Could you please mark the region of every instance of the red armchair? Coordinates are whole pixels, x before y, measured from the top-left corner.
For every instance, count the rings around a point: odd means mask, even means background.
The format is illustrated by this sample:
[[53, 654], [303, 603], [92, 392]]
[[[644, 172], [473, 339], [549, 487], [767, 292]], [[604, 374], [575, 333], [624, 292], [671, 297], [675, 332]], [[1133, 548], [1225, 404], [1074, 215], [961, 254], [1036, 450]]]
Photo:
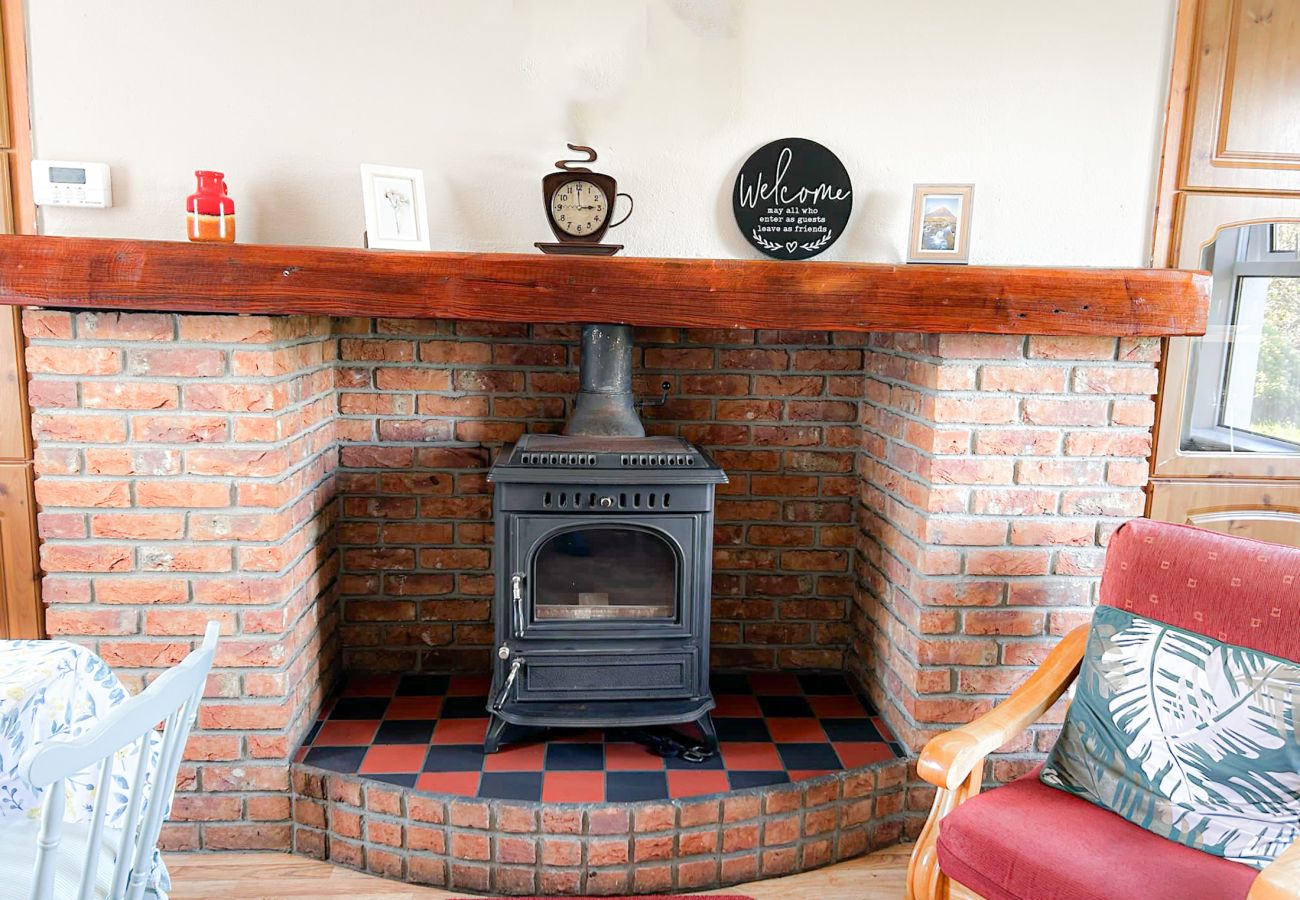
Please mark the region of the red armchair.
[[[939, 789], [908, 869], [908, 900], [974, 897], [989, 900], [1044, 900], [1048, 898], [1174, 900], [1233, 898], [1253, 900], [1295, 900], [1300, 897], [1300, 842], [1261, 871], [1166, 840], [1088, 801], [1041, 783], [1035, 773], [981, 794], [985, 757], [1036, 721], [1066, 691], [1078, 671], [1087, 641], [1087, 625], [1069, 633], [1013, 695], [981, 718], [930, 740], [918, 760], [918, 774]], [[1300, 550], [1142, 519], [1124, 524], [1110, 540], [1101, 587], [1101, 603], [1120, 606], [1135, 599], [1159, 598], [1166, 622], [1231, 643], [1257, 648], [1300, 661]]]

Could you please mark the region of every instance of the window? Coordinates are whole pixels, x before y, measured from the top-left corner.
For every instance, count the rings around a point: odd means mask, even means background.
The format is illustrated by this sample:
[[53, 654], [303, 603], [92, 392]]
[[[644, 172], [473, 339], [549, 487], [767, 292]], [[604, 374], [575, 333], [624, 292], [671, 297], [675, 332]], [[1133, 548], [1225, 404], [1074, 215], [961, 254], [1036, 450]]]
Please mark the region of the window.
[[1196, 344], [1182, 443], [1183, 450], [1286, 453], [1300, 451], [1300, 223], [1273, 223], [1226, 229], [1206, 252], [1205, 264], [1214, 274], [1208, 334]]

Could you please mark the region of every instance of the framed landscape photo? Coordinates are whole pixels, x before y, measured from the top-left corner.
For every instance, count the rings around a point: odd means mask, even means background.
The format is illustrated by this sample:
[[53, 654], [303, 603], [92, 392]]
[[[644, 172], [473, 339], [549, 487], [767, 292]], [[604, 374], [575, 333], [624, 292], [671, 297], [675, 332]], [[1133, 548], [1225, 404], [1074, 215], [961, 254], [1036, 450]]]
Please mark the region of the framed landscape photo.
[[370, 248], [416, 250], [430, 250], [430, 244], [423, 174], [421, 170], [366, 164], [360, 166], [366, 229], [366, 246]]
[[907, 262], [926, 263], [967, 263], [969, 259], [970, 230], [973, 200], [973, 184], [919, 184], [914, 186], [911, 225], [907, 257]]

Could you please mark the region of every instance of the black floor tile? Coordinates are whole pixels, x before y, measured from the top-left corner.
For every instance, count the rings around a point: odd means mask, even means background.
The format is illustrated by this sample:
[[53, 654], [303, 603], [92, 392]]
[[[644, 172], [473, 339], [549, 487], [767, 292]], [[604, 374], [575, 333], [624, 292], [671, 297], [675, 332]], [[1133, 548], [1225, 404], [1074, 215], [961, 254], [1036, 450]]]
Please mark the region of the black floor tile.
[[547, 746], [544, 765], [547, 771], [597, 771], [604, 769], [604, 745], [596, 743], [561, 743], [552, 743]]
[[732, 790], [739, 790], [752, 787], [787, 783], [791, 780], [785, 771], [734, 771], [729, 773], [729, 780]]
[[324, 723], [325, 720], [317, 719], [312, 725], [303, 741], [304, 745], [311, 745], [314, 741]]
[[480, 780], [479, 797], [484, 798], [535, 801], [541, 801], [543, 777], [542, 773], [526, 772], [485, 772]]
[[666, 772], [628, 772], [616, 771], [606, 773], [606, 802], [626, 802], [661, 799], [668, 799]]
[[822, 718], [821, 724], [832, 742], [847, 742], [882, 741], [883, 739], [878, 730], [868, 718]]
[[337, 700], [329, 715], [329, 719], [346, 720], [360, 720], [371, 719], [378, 720], [383, 718], [388, 704], [388, 698], [360, 697], [344, 697]]
[[431, 740], [435, 725], [435, 720], [400, 720], [396, 719], [382, 722], [374, 739], [373, 744], [427, 744]]
[[448, 696], [444, 700], [440, 718], [482, 718], [486, 716], [486, 697], [468, 696]]
[[770, 735], [764, 720], [756, 717], [750, 718], [741, 718], [715, 718], [713, 721], [720, 741], [770, 741]]
[[341, 773], [356, 774], [369, 747], [364, 745], [353, 747], [313, 747], [309, 749], [304, 759], [305, 764]]
[[759, 696], [758, 701], [763, 714], [768, 717], [798, 717], [802, 718], [811, 717], [815, 715], [808, 701], [803, 696]]
[[711, 690], [715, 694], [751, 694], [752, 690], [747, 675], [734, 673], [713, 673], [710, 677]]
[[430, 747], [424, 766], [424, 772], [481, 771], [485, 754], [481, 745], [467, 745], [450, 744], [446, 745], [434, 745]]
[[401, 774], [368, 774], [364, 776], [367, 779], [378, 781], [385, 783], [407, 788], [414, 788], [418, 777], [418, 773], [405, 773]]
[[396, 691], [396, 696], [444, 696], [447, 692], [451, 676], [443, 675], [404, 675], [401, 680]]
[[843, 695], [853, 693], [846, 679], [841, 673], [803, 673], [798, 675], [798, 679], [805, 693], [811, 695]]
[[777, 748], [783, 763], [787, 770], [838, 770], [844, 768], [832, 745], [828, 743], [777, 743]]

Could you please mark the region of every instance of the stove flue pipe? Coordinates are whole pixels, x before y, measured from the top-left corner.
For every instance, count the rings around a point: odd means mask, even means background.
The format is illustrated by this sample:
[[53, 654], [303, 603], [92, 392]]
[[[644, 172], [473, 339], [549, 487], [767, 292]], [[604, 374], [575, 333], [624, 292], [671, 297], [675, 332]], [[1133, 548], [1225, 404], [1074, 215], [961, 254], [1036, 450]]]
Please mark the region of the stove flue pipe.
[[576, 398], [573, 412], [564, 429], [564, 434], [609, 437], [644, 437], [644, 427], [636, 411], [632, 387], [632, 333], [630, 325], [587, 325], [583, 327], [580, 372], [580, 390]]

